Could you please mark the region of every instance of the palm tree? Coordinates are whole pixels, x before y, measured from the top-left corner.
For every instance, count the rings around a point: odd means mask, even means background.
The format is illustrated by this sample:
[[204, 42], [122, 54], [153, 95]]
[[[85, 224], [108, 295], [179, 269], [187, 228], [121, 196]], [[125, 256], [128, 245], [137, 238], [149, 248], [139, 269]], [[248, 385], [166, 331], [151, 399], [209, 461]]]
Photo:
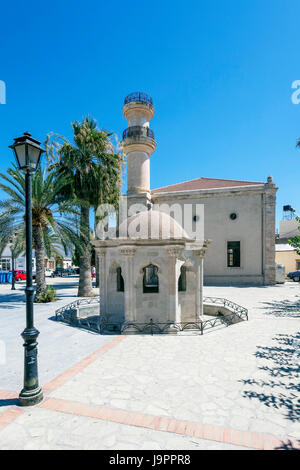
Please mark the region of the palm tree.
[[[75, 245], [80, 250], [80, 242], [74, 229], [74, 218], [78, 213], [77, 207], [73, 205], [71, 200], [65, 202], [60, 199], [60, 189], [68, 183], [65, 177], [56, 178], [54, 174], [39, 170], [32, 176], [32, 212], [33, 246], [35, 250], [36, 264], [36, 290], [35, 301], [38, 301], [46, 290], [45, 272], [44, 265], [45, 255], [50, 256], [58, 251], [58, 247], [62, 246], [66, 254]], [[25, 224], [24, 220], [25, 204], [25, 178], [15, 165], [7, 170], [7, 174], [0, 174], [0, 187], [9, 197], [0, 203], [0, 251], [2, 252], [12, 235], [16, 234], [15, 248], [20, 252], [25, 251]]]
[[86, 233], [89, 232], [91, 207], [95, 209], [101, 204], [110, 204], [117, 208], [120, 194], [121, 174], [123, 159], [121, 152], [116, 151], [111, 139], [113, 134], [109, 133], [98, 128], [95, 120], [86, 117], [82, 122], [75, 121], [72, 125], [74, 136], [74, 145], [56, 134], [49, 135], [46, 144], [46, 151], [48, 158], [50, 171], [55, 170], [56, 174], [68, 177], [72, 176], [72, 181], [62, 188], [61, 194], [62, 198], [76, 198], [80, 205], [80, 232], [81, 242], [86, 245], [80, 257], [80, 274], [78, 296], [83, 297], [93, 296], [91, 272], [91, 244], [90, 239], [86, 242]]

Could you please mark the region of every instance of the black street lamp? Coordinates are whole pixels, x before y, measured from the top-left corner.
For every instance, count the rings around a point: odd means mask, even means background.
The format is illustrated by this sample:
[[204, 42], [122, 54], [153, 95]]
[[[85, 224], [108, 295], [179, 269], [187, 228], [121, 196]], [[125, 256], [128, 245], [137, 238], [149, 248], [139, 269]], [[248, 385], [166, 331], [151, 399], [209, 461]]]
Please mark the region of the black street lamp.
[[8, 147], [13, 149], [19, 169], [25, 173], [25, 185], [26, 207], [25, 213], [26, 227], [26, 327], [22, 334], [24, 341], [24, 386], [19, 395], [19, 404], [22, 406], [30, 406], [39, 403], [43, 398], [43, 393], [38, 381], [37, 346], [37, 338], [40, 332], [34, 327], [33, 310], [33, 302], [34, 290], [32, 286], [32, 191], [31, 174], [37, 170], [41, 155], [44, 151], [40, 145], [40, 142], [32, 138], [30, 133], [25, 132], [23, 136], [14, 139], [14, 144]]

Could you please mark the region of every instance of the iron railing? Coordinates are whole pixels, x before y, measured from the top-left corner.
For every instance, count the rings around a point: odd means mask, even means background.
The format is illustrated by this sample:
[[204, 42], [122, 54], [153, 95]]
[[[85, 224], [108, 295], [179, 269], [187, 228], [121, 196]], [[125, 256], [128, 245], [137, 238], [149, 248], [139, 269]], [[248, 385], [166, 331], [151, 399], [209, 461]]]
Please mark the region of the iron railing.
[[65, 314], [64, 313], [72, 312], [81, 306], [84, 305], [99, 304], [100, 302], [100, 298], [98, 297], [94, 297], [90, 298], [87, 298], [79, 299], [64, 306], [56, 310], [55, 313], [56, 319], [57, 319]]
[[151, 97], [147, 94], [142, 92], [134, 92], [125, 97], [124, 104], [128, 104], [130, 102], [136, 101], [145, 102], [150, 104], [153, 105], [153, 101]]
[[202, 301], [206, 304], [214, 304], [229, 308], [231, 310], [242, 319], [244, 320], [244, 319], [248, 320], [248, 310], [245, 308], [233, 302], [223, 298], [211, 297], [204, 297]]
[[205, 297], [204, 302], [210, 304], [215, 304], [230, 308], [233, 312], [224, 316], [220, 311], [215, 318], [211, 318], [207, 320], [191, 322], [180, 322], [176, 323], [170, 322], [155, 322], [151, 319], [147, 323], [114, 321], [110, 321], [108, 317], [97, 315], [81, 318], [73, 315], [75, 311], [79, 306], [99, 303], [99, 298], [77, 300], [61, 308], [56, 311], [56, 320], [77, 327], [85, 329], [98, 334], [126, 334], [135, 332], [141, 334], [152, 334], [156, 333], [165, 334], [171, 329], [175, 332], [183, 332], [189, 330], [203, 335], [204, 331], [219, 326], [229, 326], [238, 322], [248, 320], [248, 310], [235, 303], [222, 298], [209, 297]]
[[141, 126], [131, 126], [123, 131], [123, 139], [135, 137], [141, 137], [139, 136], [149, 137], [153, 139], [154, 141], [154, 134], [153, 130], [147, 127]]

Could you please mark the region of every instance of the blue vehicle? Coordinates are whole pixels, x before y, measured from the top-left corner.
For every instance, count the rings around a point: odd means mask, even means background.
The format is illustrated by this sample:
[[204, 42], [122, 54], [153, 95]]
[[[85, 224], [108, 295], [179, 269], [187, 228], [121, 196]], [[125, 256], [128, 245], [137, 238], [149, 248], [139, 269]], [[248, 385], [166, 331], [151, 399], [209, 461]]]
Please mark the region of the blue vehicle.
[[300, 280], [300, 270], [295, 270], [297, 271], [293, 271], [289, 273], [288, 273], [287, 277], [294, 281], [295, 282], [299, 282]]

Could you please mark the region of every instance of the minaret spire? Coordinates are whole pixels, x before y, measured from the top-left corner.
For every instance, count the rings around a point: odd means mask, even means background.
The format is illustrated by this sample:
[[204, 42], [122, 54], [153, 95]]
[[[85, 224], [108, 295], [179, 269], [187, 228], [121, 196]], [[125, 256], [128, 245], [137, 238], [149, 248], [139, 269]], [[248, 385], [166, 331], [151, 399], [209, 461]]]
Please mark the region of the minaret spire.
[[139, 203], [144, 205], [146, 208], [151, 199], [150, 192], [150, 156], [155, 151], [156, 143], [154, 137], [154, 133], [149, 126], [149, 121], [153, 118], [154, 112], [154, 108], [152, 98], [145, 93], [139, 92], [129, 94], [125, 99], [122, 111], [128, 122], [128, 126], [123, 133], [122, 147], [127, 157], [127, 188], [128, 206]]

